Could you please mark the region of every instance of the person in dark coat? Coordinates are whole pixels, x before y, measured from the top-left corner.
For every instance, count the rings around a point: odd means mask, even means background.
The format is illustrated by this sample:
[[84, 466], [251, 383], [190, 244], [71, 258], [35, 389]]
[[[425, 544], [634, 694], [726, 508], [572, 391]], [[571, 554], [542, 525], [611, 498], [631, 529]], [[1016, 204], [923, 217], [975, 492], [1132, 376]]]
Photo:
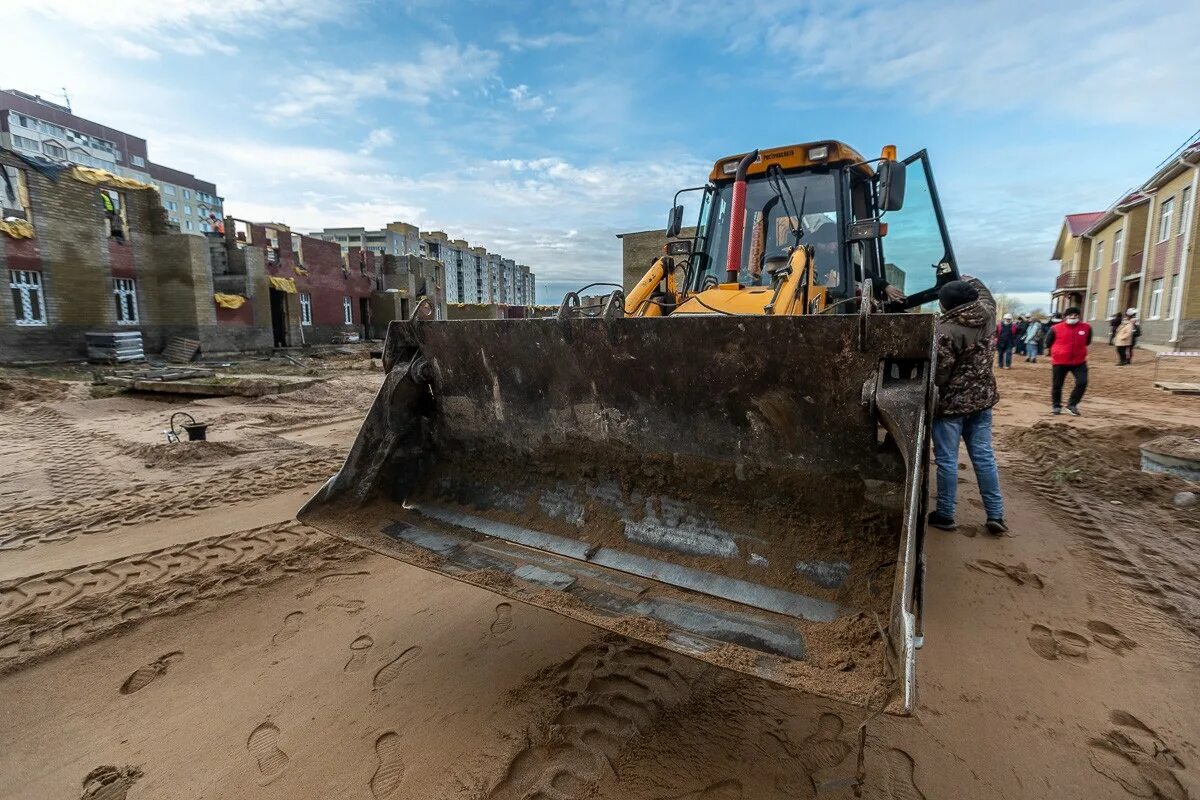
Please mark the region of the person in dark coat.
[[1005, 314], [1001, 323], [996, 326], [997, 367], [1011, 369], [1012, 358], [1016, 340], [1016, 327], [1011, 314]]
[[996, 307], [991, 292], [977, 279], [964, 275], [962, 280], [948, 282], [939, 291], [941, 312], [936, 331], [936, 367], [935, 382], [938, 392], [932, 429], [937, 475], [937, 504], [926, 520], [930, 526], [945, 530], [956, 530], [955, 514], [958, 479], [958, 454], [961, 442], [965, 444], [975, 472], [986, 515], [986, 529], [997, 536], [1007, 531], [998, 470], [992, 443], [992, 410], [999, 398], [992, 362]]
[[1029, 322], [1026, 316], [1023, 314], [1018, 316], [1016, 324], [1016, 334], [1014, 346], [1015, 353], [1022, 356], [1026, 355], [1025, 336]]

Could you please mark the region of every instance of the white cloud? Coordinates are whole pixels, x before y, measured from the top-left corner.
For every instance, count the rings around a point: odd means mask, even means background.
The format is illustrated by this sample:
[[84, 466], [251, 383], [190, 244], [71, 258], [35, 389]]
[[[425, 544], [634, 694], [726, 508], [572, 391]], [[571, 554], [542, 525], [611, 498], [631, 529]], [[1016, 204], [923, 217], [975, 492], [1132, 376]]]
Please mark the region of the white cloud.
[[274, 116], [288, 118], [300, 117], [322, 109], [349, 108], [369, 99], [388, 98], [416, 105], [423, 105], [440, 95], [455, 96], [459, 86], [478, 85], [495, 73], [499, 63], [498, 53], [471, 45], [465, 47], [427, 44], [419, 49], [412, 61], [378, 63], [358, 70], [307, 64], [301, 74], [287, 77], [283, 97], [269, 112]]
[[153, 60], [159, 58], [159, 52], [153, 48], [143, 44], [133, 42], [123, 36], [115, 36], [110, 40], [112, 44], [116, 49], [117, 53], [124, 57], [137, 60]]
[[541, 95], [531, 93], [528, 86], [523, 83], [513, 88], [508, 88], [508, 93], [513, 104], [518, 110], [540, 112], [545, 119], [552, 119], [558, 109], [553, 106], [547, 105], [545, 98]]
[[377, 149], [393, 144], [396, 141], [394, 135], [390, 129], [384, 128], [378, 128], [370, 131], [367, 137], [359, 149], [359, 154], [364, 155], [370, 155]]
[[215, 52], [227, 54], [237, 51], [232, 38], [265, 36], [268, 30], [262, 23], [287, 28], [302, 28], [315, 23], [330, 21], [343, 14], [353, 13], [358, 3], [352, 0], [206, 0], [202, 3], [172, 2], [165, 0], [125, 0], [115, 5], [82, 0], [41, 0], [5, 9], [5, 15], [10, 18], [20, 15], [39, 18], [58, 26], [74, 26], [93, 37], [99, 45], [112, 43], [115, 37], [120, 39], [117, 52], [126, 57], [145, 59], [148, 52], [168, 49], [187, 55]]
[[497, 40], [516, 53], [525, 50], [540, 50], [554, 47], [567, 46], [586, 42], [586, 37], [564, 32], [552, 32], [540, 35], [524, 36], [511, 29], [500, 33]]

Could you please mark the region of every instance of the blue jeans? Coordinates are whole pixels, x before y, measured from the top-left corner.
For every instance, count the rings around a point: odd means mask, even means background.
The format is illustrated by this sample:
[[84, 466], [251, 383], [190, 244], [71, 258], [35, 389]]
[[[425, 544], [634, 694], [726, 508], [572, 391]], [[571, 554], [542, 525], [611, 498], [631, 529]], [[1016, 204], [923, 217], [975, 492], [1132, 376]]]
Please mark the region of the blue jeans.
[[971, 414], [933, 419], [932, 433], [937, 471], [937, 514], [954, 520], [958, 477], [958, 458], [959, 442], [964, 440], [975, 472], [981, 496], [988, 519], [1003, 519], [1003, 505], [997, 465], [994, 456], [992, 440], [992, 409], [986, 409]]

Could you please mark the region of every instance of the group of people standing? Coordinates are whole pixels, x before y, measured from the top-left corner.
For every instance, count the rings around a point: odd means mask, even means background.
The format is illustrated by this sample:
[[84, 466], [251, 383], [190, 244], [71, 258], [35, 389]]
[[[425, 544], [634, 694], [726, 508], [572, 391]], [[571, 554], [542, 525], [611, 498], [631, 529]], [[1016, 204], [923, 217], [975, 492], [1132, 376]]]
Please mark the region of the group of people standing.
[[1020, 314], [1014, 322], [1012, 313], [1007, 313], [996, 327], [997, 366], [1010, 369], [1014, 353], [1025, 357], [1026, 362], [1035, 363], [1038, 357], [1042, 355], [1047, 328], [1038, 317]]

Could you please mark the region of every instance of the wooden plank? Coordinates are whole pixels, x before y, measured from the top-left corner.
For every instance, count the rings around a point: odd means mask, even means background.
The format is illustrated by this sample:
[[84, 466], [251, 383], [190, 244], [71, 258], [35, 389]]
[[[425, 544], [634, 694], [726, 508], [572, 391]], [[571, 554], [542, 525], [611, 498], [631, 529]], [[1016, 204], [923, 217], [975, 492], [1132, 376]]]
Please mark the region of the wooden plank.
[[1161, 381], [1155, 381], [1154, 386], [1174, 394], [1200, 394], [1200, 383]]
[[163, 352], [163, 356], [166, 361], [173, 363], [188, 363], [194, 359], [200, 348], [199, 340], [193, 340], [180, 337], [172, 337]]

